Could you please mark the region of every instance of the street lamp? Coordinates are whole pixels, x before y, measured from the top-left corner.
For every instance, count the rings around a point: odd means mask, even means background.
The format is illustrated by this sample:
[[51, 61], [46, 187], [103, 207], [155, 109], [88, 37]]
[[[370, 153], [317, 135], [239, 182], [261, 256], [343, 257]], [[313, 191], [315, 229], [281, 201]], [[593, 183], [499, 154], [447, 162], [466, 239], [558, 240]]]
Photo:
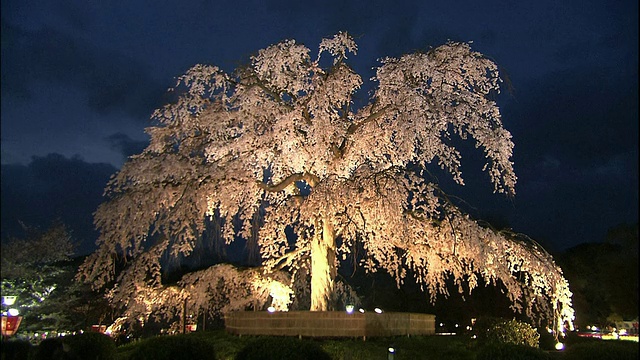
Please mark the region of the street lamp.
[[[9, 308], [7, 312], [3, 312], [1, 319], [1, 331], [3, 338], [14, 335], [17, 331], [22, 320], [22, 316], [18, 316], [20, 311], [14, 308]], [[2, 304], [8, 307], [14, 305], [16, 300], [16, 296], [2, 296]]]

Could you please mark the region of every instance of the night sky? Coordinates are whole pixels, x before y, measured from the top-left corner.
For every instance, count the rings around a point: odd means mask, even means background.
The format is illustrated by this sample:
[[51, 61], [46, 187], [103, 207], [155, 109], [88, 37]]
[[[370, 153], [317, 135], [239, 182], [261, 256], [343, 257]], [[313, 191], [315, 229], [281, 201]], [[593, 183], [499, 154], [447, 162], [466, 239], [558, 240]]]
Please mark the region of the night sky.
[[[638, 0], [536, 1], [282, 1], [60, 1], [38, 0], [34, 1], [2, 1], [1, 216], [2, 239], [20, 235], [20, 223], [45, 228], [57, 217], [67, 224], [80, 244], [79, 253], [91, 252], [96, 236], [91, 220], [109, 176], [118, 170], [129, 155], [139, 153], [149, 141], [143, 130], [153, 110], [167, 101], [166, 90], [175, 83], [175, 78], [196, 63], [215, 64], [229, 73], [258, 50], [288, 38], [306, 44], [315, 56], [320, 39], [345, 30], [354, 36], [359, 47], [358, 56], [349, 56], [349, 63], [365, 80], [371, 77], [378, 58], [434, 48], [450, 40], [472, 42], [472, 47], [500, 65], [506, 86], [498, 101], [506, 128], [513, 133], [515, 145], [514, 162], [519, 180], [513, 200], [494, 193], [487, 175], [474, 165], [482, 154], [463, 153], [463, 170], [467, 186], [462, 189], [444, 182], [445, 190], [465, 198], [473, 215], [528, 235], [556, 253], [581, 243], [604, 241], [608, 229], [621, 223], [638, 223]], [[367, 86], [358, 96], [367, 100]]]

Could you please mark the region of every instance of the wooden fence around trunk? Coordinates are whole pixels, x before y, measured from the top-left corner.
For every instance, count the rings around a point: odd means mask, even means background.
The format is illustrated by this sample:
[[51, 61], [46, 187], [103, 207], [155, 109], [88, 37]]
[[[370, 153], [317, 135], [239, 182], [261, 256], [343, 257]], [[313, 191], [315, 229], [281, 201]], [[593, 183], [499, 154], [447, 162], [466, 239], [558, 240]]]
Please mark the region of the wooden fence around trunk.
[[373, 312], [360, 313], [360, 312], [349, 313], [337, 311], [310, 311], [266, 312], [239, 311], [227, 313], [225, 317], [225, 328], [230, 333], [240, 335], [261, 335], [319, 337], [369, 337], [391, 336], [433, 335], [435, 331], [435, 315], [429, 314], [385, 312], [380, 314]]

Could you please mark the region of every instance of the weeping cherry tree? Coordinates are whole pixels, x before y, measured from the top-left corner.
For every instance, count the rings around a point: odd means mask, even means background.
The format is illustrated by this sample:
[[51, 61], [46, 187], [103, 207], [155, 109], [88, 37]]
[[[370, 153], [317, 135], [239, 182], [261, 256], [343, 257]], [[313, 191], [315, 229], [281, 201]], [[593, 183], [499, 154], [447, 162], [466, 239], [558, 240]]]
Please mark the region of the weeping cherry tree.
[[[264, 282], [263, 290], [274, 288], [273, 274], [287, 273], [275, 285], [285, 297], [294, 296], [296, 284], [310, 282], [311, 311], [331, 310], [339, 262], [354, 258], [365, 271], [385, 270], [400, 284], [406, 281], [418, 282], [434, 302], [437, 294], [447, 295], [452, 281], [461, 292], [471, 291], [481, 283], [502, 285], [514, 309], [538, 319], [554, 320], [558, 327], [572, 322], [571, 294], [561, 270], [546, 251], [535, 243], [482, 226], [451, 202], [429, 174], [429, 167], [439, 166], [459, 184], [464, 185], [458, 141], [472, 141], [486, 159], [485, 169], [496, 193], [515, 195], [516, 177], [511, 159], [514, 144], [510, 132], [503, 127], [500, 112], [494, 100], [501, 82], [496, 65], [465, 43], [451, 42], [431, 50], [382, 60], [372, 81], [377, 84], [367, 105], [355, 108], [353, 97], [364, 82], [347, 63], [347, 55], [355, 55], [358, 47], [351, 36], [343, 32], [321, 41], [315, 61], [308, 48], [290, 39], [259, 51], [247, 65], [229, 74], [214, 66], [196, 65], [179, 78], [174, 89], [177, 100], [155, 111], [154, 126], [147, 128], [151, 143], [141, 154], [132, 156], [107, 185], [105, 202], [95, 212], [95, 223], [100, 232], [97, 249], [82, 266], [78, 276], [101, 288], [108, 288], [111, 299], [124, 307], [132, 305], [132, 294], [168, 293], [160, 278], [164, 258], [190, 256], [211, 218], [221, 224], [220, 235], [228, 244], [239, 239], [257, 238], [262, 263], [253, 280]], [[203, 299], [198, 304], [203, 306], [225, 267], [217, 267], [220, 271], [207, 270], [185, 276], [174, 291]], [[117, 258], [127, 259], [122, 269], [116, 271]], [[233, 289], [229, 288], [226, 301], [233, 302]], [[253, 221], [258, 213], [263, 221]]]

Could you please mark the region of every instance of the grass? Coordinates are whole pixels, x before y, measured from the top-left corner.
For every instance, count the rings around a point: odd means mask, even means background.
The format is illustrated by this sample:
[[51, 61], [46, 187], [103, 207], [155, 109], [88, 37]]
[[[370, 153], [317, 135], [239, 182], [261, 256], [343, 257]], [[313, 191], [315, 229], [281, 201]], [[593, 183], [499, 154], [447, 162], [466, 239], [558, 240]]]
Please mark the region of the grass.
[[[418, 337], [371, 338], [364, 341], [360, 339], [313, 339], [335, 360], [387, 360], [389, 346], [395, 349], [395, 360], [410, 359], [425, 359], [425, 354], [430, 354], [427, 358], [454, 360], [459, 359], [470, 360], [474, 359], [473, 351], [469, 349], [469, 342], [461, 337], [441, 336]], [[258, 338], [257, 336], [240, 336], [231, 335], [222, 330], [202, 332], [189, 334], [183, 336], [198, 337], [204, 341], [213, 343], [216, 349], [216, 360], [233, 360], [238, 353], [252, 340]], [[118, 347], [117, 360], [127, 360], [139, 344], [145, 339]]]
[[[394, 360], [417, 359], [475, 360], [478, 349], [478, 345], [475, 341], [463, 336], [417, 336], [411, 337], [371, 338], [364, 341], [360, 339], [312, 339], [319, 345], [335, 360], [388, 360], [388, 350], [391, 346], [395, 349]], [[269, 338], [265, 336], [237, 336], [229, 334], [222, 330], [199, 332], [180, 336], [196, 337], [206, 342], [213, 344], [216, 350], [216, 356], [214, 360], [233, 360], [238, 353], [250, 342], [258, 338]], [[576, 352], [568, 351], [572, 346], [584, 347], [584, 342], [580, 346], [570, 344], [564, 352], [549, 351], [550, 360], [559, 360], [590, 359], [583, 355], [585, 349], [574, 349], [582, 350], [580, 356]], [[139, 344], [146, 340], [140, 340], [117, 348], [117, 360], [127, 360]], [[607, 353], [614, 355], [608, 349], [612, 346], [614, 341], [603, 341], [595, 340], [586, 342], [593, 348], [598, 348]], [[619, 359], [626, 359], [628, 353], [635, 351], [634, 359], [637, 358], [637, 343], [627, 344], [622, 341], [616, 341], [616, 345], [626, 347], [624, 356]], [[594, 350], [589, 348], [588, 353], [594, 354]], [[272, 337], [277, 344], [278, 338]]]

